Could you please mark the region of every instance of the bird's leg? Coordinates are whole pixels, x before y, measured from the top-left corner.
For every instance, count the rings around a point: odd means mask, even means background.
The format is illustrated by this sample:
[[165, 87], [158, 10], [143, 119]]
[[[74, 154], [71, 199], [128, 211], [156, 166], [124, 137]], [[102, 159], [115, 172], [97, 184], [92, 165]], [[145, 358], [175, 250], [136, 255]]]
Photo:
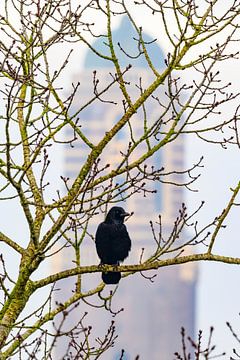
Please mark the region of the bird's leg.
[[117, 271], [117, 267], [121, 264], [118, 262], [115, 264], [113, 264], [113, 266], [115, 270], [116, 271]]
[[97, 266], [101, 269], [105, 264], [101, 262], [100, 262], [101, 263]]

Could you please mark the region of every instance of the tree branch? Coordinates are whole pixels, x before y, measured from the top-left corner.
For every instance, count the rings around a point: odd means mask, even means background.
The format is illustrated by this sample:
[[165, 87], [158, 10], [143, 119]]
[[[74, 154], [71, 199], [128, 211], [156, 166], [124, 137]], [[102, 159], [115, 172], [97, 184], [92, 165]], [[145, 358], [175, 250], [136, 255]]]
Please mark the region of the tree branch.
[[124, 272], [129, 273], [127, 272], [133, 273], [142, 271], [155, 270], [165, 267], [183, 264], [191, 262], [206, 261], [210, 261], [223, 263], [240, 265], [240, 258], [231, 257], [211, 254], [207, 253], [203, 253], [201, 254], [196, 254], [184, 256], [179, 257], [170, 259], [162, 260], [156, 260], [150, 263], [146, 262], [142, 264], [128, 265], [115, 266], [107, 265], [97, 265], [85, 266], [66, 270], [56, 273], [38, 281], [33, 282], [32, 286], [36, 289], [40, 288], [53, 283], [61, 279], [81, 274], [92, 273], [104, 272], [109, 271]]

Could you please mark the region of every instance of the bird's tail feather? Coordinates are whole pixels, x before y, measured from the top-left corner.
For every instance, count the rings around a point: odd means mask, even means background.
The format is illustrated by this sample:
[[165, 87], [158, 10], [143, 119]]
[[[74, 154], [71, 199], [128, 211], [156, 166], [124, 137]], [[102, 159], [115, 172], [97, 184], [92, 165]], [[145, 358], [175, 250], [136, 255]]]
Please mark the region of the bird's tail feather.
[[102, 279], [105, 284], [118, 284], [121, 278], [121, 273], [119, 272], [103, 272], [102, 275]]

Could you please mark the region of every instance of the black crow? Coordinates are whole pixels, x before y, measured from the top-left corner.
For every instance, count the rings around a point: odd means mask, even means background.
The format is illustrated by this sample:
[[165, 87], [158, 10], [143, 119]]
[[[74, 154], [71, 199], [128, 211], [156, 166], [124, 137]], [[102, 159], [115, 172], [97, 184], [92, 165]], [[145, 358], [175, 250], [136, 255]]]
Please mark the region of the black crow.
[[[131, 240], [124, 224], [124, 218], [130, 214], [125, 212], [123, 208], [119, 207], [112, 207], [108, 213], [104, 222], [100, 223], [97, 229], [96, 236], [96, 247], [97, 253], [101, 261], [101, 264], [117, 265], [125, 259], [128, 255], [131, 248]], [[102, 279], [105, 284], [116, 284], [120, 281], [121, 277], [121, 272], [102, 272]]]

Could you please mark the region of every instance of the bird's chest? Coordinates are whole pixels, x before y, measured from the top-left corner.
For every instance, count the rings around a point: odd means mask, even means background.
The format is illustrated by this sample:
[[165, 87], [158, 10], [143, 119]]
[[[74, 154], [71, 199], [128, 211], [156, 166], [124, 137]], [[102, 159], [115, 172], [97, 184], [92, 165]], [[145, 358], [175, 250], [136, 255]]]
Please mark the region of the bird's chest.
[[128, 252], [130, 249], [130, 241], [126, 230], [124, 226], [125, 225], [116, 225], [112, 228], [112, 232], [110, 238], [111, 243], [110, 248], [111, 248], [113, 253], [115, 253], [119, 260], [123, 260], [128, 254]]
[[96, 245], [98, 254], [101, 259], [103, 263], [115, 264], [119, 261], [123, 261], [128, 255], [129, 251], [131, 247], [131, 241], [128, 235], [126, 228], [124, 224], [110, 224], [102, 223], [99, 227], [97, 231], [96, 238]]
[[109, 241], [112, 245], [113, 246], [118, 244], [118, 246], [120, 242], [124, 241], [124, 227], [120, 225], [113, 224], [108, 227], [108, 237]]

